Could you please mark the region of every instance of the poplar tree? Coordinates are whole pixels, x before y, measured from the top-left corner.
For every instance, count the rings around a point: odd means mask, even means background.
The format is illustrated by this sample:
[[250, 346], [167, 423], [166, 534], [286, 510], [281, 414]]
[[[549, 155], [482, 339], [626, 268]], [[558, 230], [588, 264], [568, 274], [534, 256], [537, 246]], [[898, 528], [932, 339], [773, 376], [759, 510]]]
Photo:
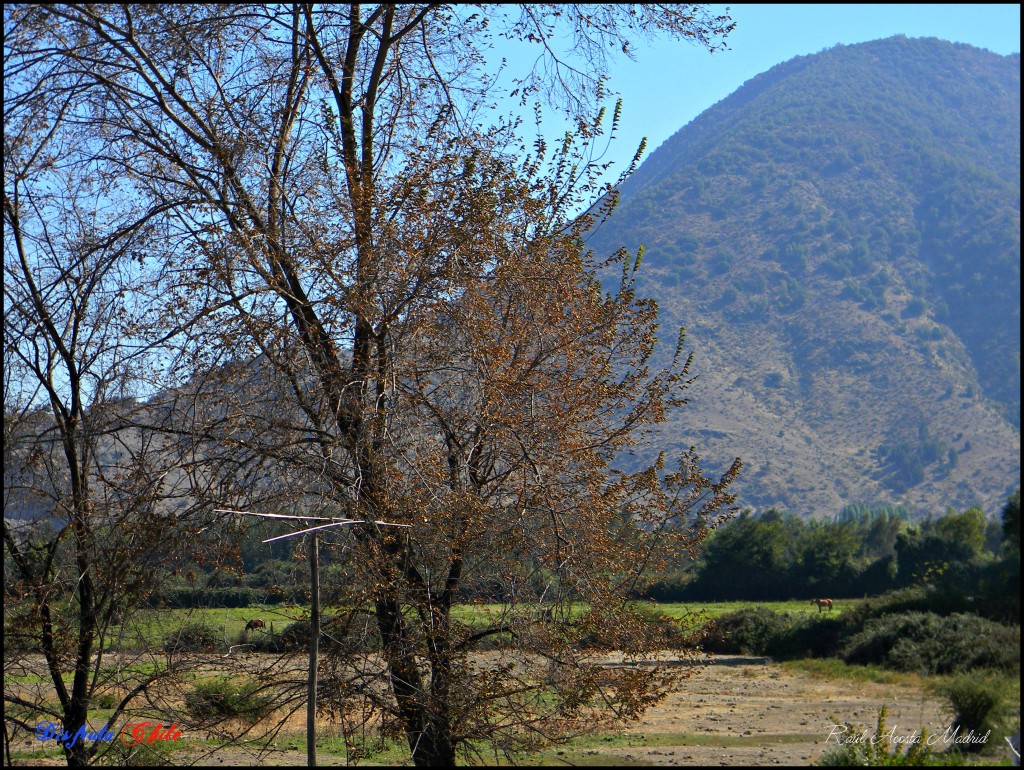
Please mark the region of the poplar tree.
[[[65, 119], [90, 128], [99, 173], [122, 180], [156, 217], [160, 236], [141, 259], [163, 270], [163, 322], [179, 342], [184, 381], [214, 383], [194, 393], [197, 436], [217, 468], [195, 477], [226, 492], [220, 506], [245, 505], [247, 497], [284, 484], [329, 512], [360, 520], [411, 524], [411, 529], [358, 527], [351, 533], [347, 607], [370, 607], [381, 655], [357, 676], [339, 659], [336, 709], [350, 714], [365, 701], [380, 726], [397, 725], [417, 766], [447, 766], [484, 744], [509, 755], [558, 739], [600, 716], [635, 717], [670, 688], [674, 674], [661, 666], [603, 666], [607, 654], [650, 660], [673, 639], [666, 624], [633, 608], [629, 592], [668, 554], [692, 550], [728, 511], [738, 462], [716, 481], [703, 474], [695, 450], [639, 468], [630, 453], [684, 399], [692, 365], [682, 337], [669, 367], [652, 368], [658, 308], [635, 291], [640, 255], [590, 253], [585, 239], [616, 202], [599, 146], [617, 125], [597, 107], [607, 97], [608, 57], [659, 33], [717, 50], [733, 23], [699, 5], [521, 5], [196, 5], [20, 5], [5, 13], [5, 55], [42, 99], [71, 81], [82, 95]], [[555, 142], [495, 110], [499, 93], [557, 106], [576, 128]], [[487, 58], [493, 34], [532, 52], [532, 68], [504, 74]], [[485, 625], [458, 622], [452, 605], [469, 597], [498, 604]]]

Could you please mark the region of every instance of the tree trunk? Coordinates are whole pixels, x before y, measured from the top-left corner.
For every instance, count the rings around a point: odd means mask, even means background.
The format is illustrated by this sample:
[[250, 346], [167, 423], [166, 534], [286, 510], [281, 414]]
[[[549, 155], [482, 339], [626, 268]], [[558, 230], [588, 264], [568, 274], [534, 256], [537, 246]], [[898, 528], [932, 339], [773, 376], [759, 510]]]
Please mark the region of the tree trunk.
[[79, 729], [85, 727], [87, 713], [86, 704], [78, 702], [78, 698], [73, 695], [70, 707], [65, 713], [65, 718], [63, 728], [73, 738], [78, 737], [70, 748], [64, 747], [68, 767], [85, 767], [89, 765], [89, 757], [90, 743], [82, 736], [78, 735]]
[[[428, 722], [428, 729], [417, 737], [417, 744], [413, 751], [413, 759], [416, 767], [455, 767], [455, 753], [447, 718], [442, 720]], [[411, 747], [413, 735], [408, 735]], [[438, 723], [443, 721], [443, 725]]]
[[376, 601], [376, 613], [391, 682], [398, 706], [398, 714], [403, 726], [415, 767], [450, 767], [455, 765], [455, 751], [445, 702], [437, 703], [438, 708], [432, 708], [433, 694], [427, 691], [417, 663], [415, 653], [398, 601], [390, 597]]

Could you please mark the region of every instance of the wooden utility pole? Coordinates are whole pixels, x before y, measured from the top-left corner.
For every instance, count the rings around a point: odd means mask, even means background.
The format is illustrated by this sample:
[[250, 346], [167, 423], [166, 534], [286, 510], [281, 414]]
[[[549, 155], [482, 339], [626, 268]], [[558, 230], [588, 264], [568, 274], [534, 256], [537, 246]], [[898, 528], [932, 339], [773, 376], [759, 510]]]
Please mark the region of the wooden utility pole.
[[342, 526], [367, 525], [402, 527], [407, 528], [412, 525], [386, 522], [343, 519], [339, 518], [262, 513], [224, 509], [214, 509], [215, 513], [255, 516], [265, 518], [307, 522], [314, 521], [324, 521], [329, 522], [261, 541], [266, 543], [303, 534], [309, 534], [308, 550], [310, 569], [311, 621], [307, 695], [307, 766], [312, 767], [316, 766], [316, 747], [315, 743], [316, 729], [318, 656], [319, 652], [320, 624], [318, 539], [318, 530]]
[[307, 708], [307, 766], [312, 767], [316, 766], [316, 729], [318, 658], [320, 634], [319, 571], [318, 554], [318, 534], [312, 531], [309, 535], [309, 550], [311, 605], [311, 635], [309, 657]]

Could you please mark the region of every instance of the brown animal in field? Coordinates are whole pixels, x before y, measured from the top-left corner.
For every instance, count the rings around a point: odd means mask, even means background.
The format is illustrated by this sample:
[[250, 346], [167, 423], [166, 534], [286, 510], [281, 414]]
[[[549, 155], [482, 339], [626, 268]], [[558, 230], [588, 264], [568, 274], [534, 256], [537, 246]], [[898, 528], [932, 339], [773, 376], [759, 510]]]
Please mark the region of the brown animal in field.
[[245, 627], [245, 631], [247, 632], [253, 629], [265, 629], [265, 622], [260, 619], [253, 619], [248, 621]]
[[810, 603], [817, 605], [819, 610], [819, 615], [822, 610], [827, 608], [830, 612], [833, 608], [833, 601], [830, 599], [824, 598], [822, 599], [812, 599]]

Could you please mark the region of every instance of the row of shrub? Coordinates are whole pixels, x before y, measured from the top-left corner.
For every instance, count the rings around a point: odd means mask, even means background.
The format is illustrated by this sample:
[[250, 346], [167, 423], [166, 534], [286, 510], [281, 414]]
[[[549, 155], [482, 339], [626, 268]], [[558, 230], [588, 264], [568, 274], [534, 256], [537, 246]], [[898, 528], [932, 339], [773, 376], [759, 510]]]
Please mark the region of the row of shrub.
[[[325, 618], [321, 625], [320, 648], [323, 652], [343, 653], [347, 652], [380, 650], [379, 634], [367, 615], [352, 614]], [[308, 650], [311, 630], [311, 621], [294, 621], [279, 632], [274, 631], [273, 627], [240, 632], [233, 640], [233, 644], [245, 644], [250, 652], [269, 653], [298, 652]], [[164, 637], [163, 646], [165, 651], [171, 653], [204, 653], [221, 651], [228, 645], [221, 629], [203, 621], [191, 621]]]
[[153, 609], [158, 607], [183, 609], [214, 608], [244, 608], [260, 605], [274, 605], [283, 603], [285, 599], [281, 594], [244, 586], [233, 586], [231, 587], [209, 588], [198, 590], [193, 587], [178, 587], [165, 589], [150, 596], [148, 603]]
[[971, 613], [942, 613], [940, 601], [929, 607], [930, 589], [920, 588], [901, 591], [865, 603], [855, 610], [838, 617], [772, 611], [765, 608], [749, 608], [719, 617], [705, 632], [703, 643], [706, 650], [722, 654], [764, 655], [779, 660], [813, 657], [836, 657], [853, 664], [875, 664], [890, 669], [928, 674], [947, 674], [982, 669], [1020, 671], [1020, 626], [1004, 625]]

